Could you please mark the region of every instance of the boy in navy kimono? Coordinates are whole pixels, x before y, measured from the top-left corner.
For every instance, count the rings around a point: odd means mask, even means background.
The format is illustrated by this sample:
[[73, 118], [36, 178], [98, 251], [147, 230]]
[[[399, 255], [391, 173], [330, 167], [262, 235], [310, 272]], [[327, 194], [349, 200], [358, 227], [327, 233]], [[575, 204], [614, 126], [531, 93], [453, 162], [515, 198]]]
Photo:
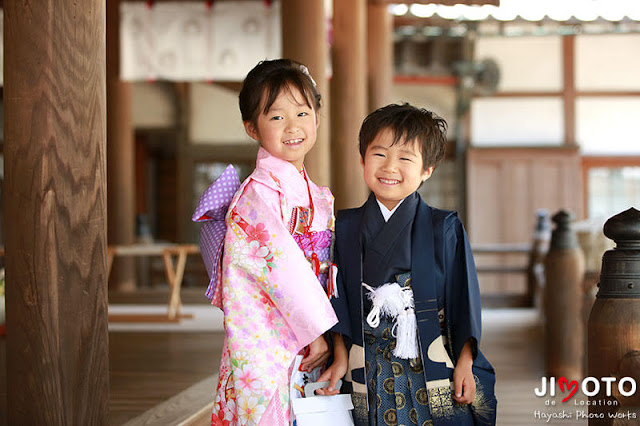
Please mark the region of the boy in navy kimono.
[[438, 425], [495, 425], [494, 370], [478, 348], [481, 331], [480, 295], [473, 258], [464, 228], [455, 212], [436, 209], [427, 205], [416, 191], [430, 176], [444, 155], [446, 140], [446, 122], [429, 111], [406, 104], [392, 104], [374, 111], [364, 120], [359, 137], [361, 159], [365, 181], [372, 193], [364, 206], [338, 212], [336, 227], [335, 261], [338, 267], [338, 297], [331, 301], [340, 321], [335, 327], [335, 361], [319, 380], [330, 380], [329, 386], [317, 393], [328, 395], [343, 375], [354, 402], [354, 419], [357, 425], [433, 424]]

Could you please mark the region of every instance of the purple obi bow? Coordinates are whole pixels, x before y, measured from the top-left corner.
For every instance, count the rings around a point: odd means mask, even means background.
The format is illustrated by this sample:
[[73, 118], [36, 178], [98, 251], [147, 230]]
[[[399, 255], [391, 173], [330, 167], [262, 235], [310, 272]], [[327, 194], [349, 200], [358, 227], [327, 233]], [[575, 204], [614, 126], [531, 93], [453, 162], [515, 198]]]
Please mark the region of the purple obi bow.
[[201, 254], [210, 279], [206, 295], [212, 301], [215, 295], [220, 272], [222, 253], [226, 230], [225, 217], [233, 197], [240, 186], [240, 181], [237, 173], [233, 166], [229, 165], [224, 171], [203, 193], [200, 198], [192, 218], [193, 222], [203, 222], [200, 233], [200, 242]]

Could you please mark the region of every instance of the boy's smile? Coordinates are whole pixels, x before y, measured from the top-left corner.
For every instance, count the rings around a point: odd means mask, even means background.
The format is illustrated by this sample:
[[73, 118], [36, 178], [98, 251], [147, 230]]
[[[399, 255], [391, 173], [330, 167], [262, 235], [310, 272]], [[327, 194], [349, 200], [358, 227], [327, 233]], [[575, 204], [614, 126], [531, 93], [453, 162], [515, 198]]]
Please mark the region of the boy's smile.
[[382, 129], [368, 147], [361, 162], [364, 169], [364, 179], [367, 185], [381, 203], [391, 210], [402, 200], [415, 191], [421, 183], [430, 177], [433, 170], [432, 166], [423, 171], [423, 160], [419, 145], [413, 141], [408, 141], [401, 140], [393, 145], [394, 135], [391, 129]]

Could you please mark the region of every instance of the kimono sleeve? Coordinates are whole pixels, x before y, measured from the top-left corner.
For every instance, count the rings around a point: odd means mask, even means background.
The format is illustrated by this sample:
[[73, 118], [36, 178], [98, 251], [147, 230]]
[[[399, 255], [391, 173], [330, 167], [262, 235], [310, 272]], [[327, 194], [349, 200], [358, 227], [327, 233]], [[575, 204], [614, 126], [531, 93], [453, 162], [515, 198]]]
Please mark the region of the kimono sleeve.
[[[294, 240], [285, 224], [282, 212], [283, 202], [281, 193], [257, 181], [252, 181], [246, 186], [231, 210], [227, 219], [229, 228], [225, 245], [227, 267], [239, 271], [238, 275], [243, 281], [255, 284], [255, 297], [264, 303], [275, 307], [294, 335], [298, 348], [304, 347], [328, 330], [337, 320], [326, 294], [300, 248]], [[279, 323], [278, 319], [268, 318], [269, 323]]]
[[[352, 335], [349, 301], [349, 295], [346, 286], [344, 269], [346, 265], [341, 259], [340, 254], [340, 245], [337, 240], [334, 249], [334, 261], [338, 268], [338, 273], [336, 279], [337, 290], [338, 297], [331, 300], [332, 305], [338, 318], [338, 322], [332, 329], [333, 332], [339, 333], [347, 337], [351, 340]], [[340, 228], [338, 224], [336, 226], [336, 233], [340, 232]]]
[[446, 316], [450, 333], [454, 359], [457, 360], [465, 343], [471, 338], [473, 357], [477, 357], [477, 347], [480, 341], [481, 333], [481, 308], [479, 287], [475, 265], [470, 245], [464, 227], [456, 215], [449, 217], [446, 223], [445, 234], [446, 281], [445, 290], [445, 302]]

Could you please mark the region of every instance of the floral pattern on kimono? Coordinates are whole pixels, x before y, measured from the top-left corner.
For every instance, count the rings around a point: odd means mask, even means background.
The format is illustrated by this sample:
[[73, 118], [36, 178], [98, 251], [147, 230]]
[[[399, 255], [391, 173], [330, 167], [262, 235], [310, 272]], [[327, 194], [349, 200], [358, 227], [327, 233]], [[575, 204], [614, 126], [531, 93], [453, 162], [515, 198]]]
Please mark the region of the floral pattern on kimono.
[[333, 226], [333, 198], [328, 189], [318, 187], [304, 178], [291, 163], [273, 157], [261, 148], [258, 154], [256, 170], [241, 186], [229, 207], [222, 265], [222, 302], [226, 335], [223, 350], [212, 423], [226, 425], [280, 425], [289, 423], [289, 369], [296, 354], [337, 322], [337, 318], [325, 293], [304, 254], [290, 233], [288, 226], [294, 206], [309, 207], [309, 193], [313, 200], [314, 213], [310, 231], [321, 232]]

